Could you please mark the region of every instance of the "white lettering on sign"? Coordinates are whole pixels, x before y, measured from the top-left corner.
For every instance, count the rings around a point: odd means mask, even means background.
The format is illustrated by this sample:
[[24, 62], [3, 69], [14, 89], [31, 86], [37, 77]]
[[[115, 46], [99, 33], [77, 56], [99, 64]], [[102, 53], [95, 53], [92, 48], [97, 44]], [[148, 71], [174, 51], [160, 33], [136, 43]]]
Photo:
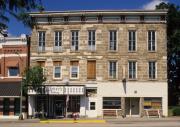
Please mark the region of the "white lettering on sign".
[[[84, 86], [45, 86], [45, 94], [54, 95], [84, 95], [85, 93], [85, 91]], [[30, 89], [29, 88], [28, 93], [29, 95], [33, 95], [37, 94], [34, 90]]]

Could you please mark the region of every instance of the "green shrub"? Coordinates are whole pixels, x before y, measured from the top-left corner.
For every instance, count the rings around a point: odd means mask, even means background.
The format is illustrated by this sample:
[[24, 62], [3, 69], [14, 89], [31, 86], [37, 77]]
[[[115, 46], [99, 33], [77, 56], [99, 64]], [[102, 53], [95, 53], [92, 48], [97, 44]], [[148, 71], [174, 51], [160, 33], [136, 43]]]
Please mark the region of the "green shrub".
[[173, 114], [175, 116], [180, 116], [180, 107], [176, 107], [175, 109], [174, 107]]

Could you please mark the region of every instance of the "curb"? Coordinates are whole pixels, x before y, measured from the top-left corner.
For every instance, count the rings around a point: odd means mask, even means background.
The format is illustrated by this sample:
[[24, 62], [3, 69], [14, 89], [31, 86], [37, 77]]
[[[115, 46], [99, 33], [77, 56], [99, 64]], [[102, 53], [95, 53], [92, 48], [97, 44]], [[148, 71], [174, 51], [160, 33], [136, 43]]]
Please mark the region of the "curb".
[[40, 123], [102, 123], [100, 124], [106, 123], [106, 120], [41, 120]]

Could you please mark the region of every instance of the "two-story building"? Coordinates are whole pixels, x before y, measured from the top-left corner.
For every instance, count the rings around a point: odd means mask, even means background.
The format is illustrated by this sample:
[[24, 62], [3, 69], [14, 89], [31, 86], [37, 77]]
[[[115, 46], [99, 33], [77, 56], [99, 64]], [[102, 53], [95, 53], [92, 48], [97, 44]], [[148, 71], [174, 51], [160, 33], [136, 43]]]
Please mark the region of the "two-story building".
[[35, 25], [32, 31], [30, 53], [30, 66], [40, 65], [44, 68], [44, 72], [47, 77], [45, 85], [45, 96], [40, 96], [32, 90], [29, 90], [28, 105], [28, 115], [33, 116], [43, 109], [48, 117], [62, 117], [67, 116], [73, 112], [77, 112], [81, 117], [102, 117], [110, 115], [119, 116], [146, 116], [151, 110], [167, 117], [168, 96], [167, 87], [167, 55], [166, 17], [167, 11], [161, 10], [116, 10], [105, 10], [101, 11], [74, 11], [40, 12], [29, 13]]
[[[27, 64], [28, 57], [27, 56], [27, 42], [26, 35], [23, 35], [23, 34], [19, 37], [12, 37], [4, 36], [0, 34], [0, 119], [3, 118], [19, 118], [20, 108], [20, 102], [21, 88], [22, 74]], [[23, 100], [22, 105], [23, 103], [22, 110], [24, 112], [26, 112], [26, 107], [25, 109], [26, 101], [24, 97]]]

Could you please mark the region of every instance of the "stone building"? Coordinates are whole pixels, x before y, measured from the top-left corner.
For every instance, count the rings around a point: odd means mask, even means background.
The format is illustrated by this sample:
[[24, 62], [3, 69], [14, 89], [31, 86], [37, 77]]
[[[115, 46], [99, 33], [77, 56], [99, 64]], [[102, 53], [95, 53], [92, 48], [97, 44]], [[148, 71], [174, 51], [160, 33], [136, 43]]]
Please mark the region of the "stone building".
[[[28, 57], [27, 56], [27, 42], [26, 35], [23, 35], [23, 34], [19, 37], [11, 37], [0, 35], [0, 118], [17, 118], [19, 117], [20, 109], [20, 90], [21, 86], [22, 74], [27, 64]], [[22, 111], [25, 112], [25, 104], [26, 102], [24, 97], [23, 102], [23, 104]]]
[[33, 116], [43, 108], [45, 113], [49, 117], [60, 117], [69, 116], [74, 112], [78, 113], [81, 117], [87, 117], [124, 116], [128, 117], [139, 116], [139, 117], [154, 114], [167, 116], [167, 108], [168, 104], [167, 93], [167, 55], [166, 19], [167, 12], [163, 10], [138, 10], [108, 11], [84, 11], [44, 12], [40, 13], [36, 12], [30, 14], [31, 18], [35, 25], [32, 31], [30, 53], [31, 51], [30, 62], [30, 66], [41, 65], [44, 69], [44, 74], [48, 77], [45, 86], [45, 96], [40, 96], [32, 90], [29, 90], [28, 105], [28, 112], [29, 116]]

